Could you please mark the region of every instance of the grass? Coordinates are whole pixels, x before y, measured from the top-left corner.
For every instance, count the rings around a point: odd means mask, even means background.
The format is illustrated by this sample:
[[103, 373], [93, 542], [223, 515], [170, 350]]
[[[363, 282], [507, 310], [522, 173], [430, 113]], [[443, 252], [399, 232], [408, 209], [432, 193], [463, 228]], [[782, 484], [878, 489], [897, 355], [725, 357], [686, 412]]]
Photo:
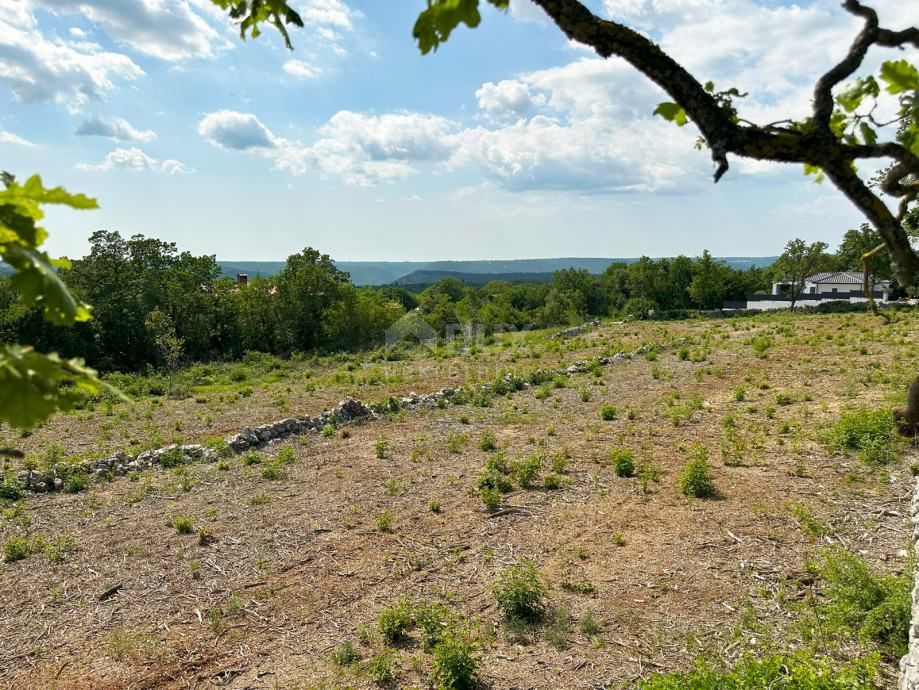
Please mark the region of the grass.
[[404, 596], [392, 604], [380, 610], [377, 619], [378, 630], [384, 642], [389, 645], [394, 645], [404, 640], [408, 633], [412, 628], [415, 621], [411, 602]]

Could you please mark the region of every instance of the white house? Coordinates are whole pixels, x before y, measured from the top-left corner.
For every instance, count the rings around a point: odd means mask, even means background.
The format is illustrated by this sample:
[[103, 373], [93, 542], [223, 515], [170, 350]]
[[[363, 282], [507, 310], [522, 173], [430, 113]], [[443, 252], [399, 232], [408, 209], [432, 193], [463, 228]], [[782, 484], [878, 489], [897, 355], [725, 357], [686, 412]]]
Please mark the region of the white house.
[[[795, 304], [797, 306], [817, 306], [825, 302], [835, 300], [843, 300], [855, 303], [867, 301], [863, 288], [864, 273], [859, 272], [822, 272], [806, 277], [804, 287]], [[781, 281], [773, 283], [771, 295], [752, 295], [747, 298], [747, 309], [768, 310], [790, 308], [791, 283]], [[876, 302], [883, 303], [889, 301], [890, 281], [874, 281], [872, 295]]]

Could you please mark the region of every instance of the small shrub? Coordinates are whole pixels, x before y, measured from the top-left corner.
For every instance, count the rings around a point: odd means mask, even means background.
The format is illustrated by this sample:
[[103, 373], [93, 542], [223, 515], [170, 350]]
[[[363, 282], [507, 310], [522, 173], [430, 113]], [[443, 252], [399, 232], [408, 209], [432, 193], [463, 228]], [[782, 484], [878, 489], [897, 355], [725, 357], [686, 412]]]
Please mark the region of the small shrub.
[[376, 526], [378, 531], [382, 533], [390, 532], [392, 528], [392, 517], [390, 511], [384, 511], [377, 517]]
[[415, 622], [421, 632], [421, 640], [423, 648], [428, 651], [432, 650], [442, 639], [446, 630], [449, 611], [442, 605], [431, 602], [425, 602], [418, 605], [415, 610]]
[[567, 608], [561, 607], [556, 607], [549, 613], [545, 634], [546, 641], [557, 650], [562, 651], [568, 648], [571, 624], [571, 615]]
[[608, 404], [604, 404], [601, 409], [600, 416], [603, 421], [611, 421], [616, 419], [617, 413], [617, 409], [614, 405]]
[[262, 478], [268, 480], [279, 480], [285, 478], [285, 473], [280, 463], [275, 461], [264, 464], [260, 473]]
[[476, 687], [478, 662], [476, 655], [478, 648], [478, 642], [469, 635], [459, 632], [448, 632], [442, 638], [433, 649], [432, 674], [432, 679], [437, 685], [438, 690], [471, 690]]
[[554, 473], [559, 474], [563, 474], [566, 472], [568, 463], [568, 458], [566, 453], [558, 453], [553, 456], [551, 463], [551, 468]]
[[857, 451], [861, 459], [868, 465], [876, 466], [890, 463], [899, 457], [899, 450], [894, 433], [894, 425], [893, 418], [889, 411], [882, 409], [861, 408], [843, 412], [840, 419], [833, 428], [830, 434], [831, 445], [837, 449]]
[[621, 532], [616, 532], [611, 536], [611, 540], [614, 545], [618, 547], [622, 547], [626, 545], [626, 540], [624, 536]]
[[263, 457], [261, 453], [255, 450], [249, 449], [243, 456], [243, 465], [250, 466], [262, 463]]
[[377, 617], [377, 626], [383, 640], [386, 644], [392, 645], [402, 641], [414, 625], [414, 619], [411, 602], [406, 597], [402, 597], [390, 606], [382, 608]]
[[610, 456], [614, 471], [617, 476], [623, 478], [628, 478], [634, 476], [635, 472], [635, 459], [632, 451], [624, 448], [615, 448], [611, 451]]
[[469, 443], [469, 438], [467, 434], [449, 434], [447, 442], [447, 446], [450, 453], [458, 453]]
[[186, 458], [181, 448], [176, 447], [168, 450], [161, 455], [159, 459], [160, 465], [165, 468], [173, 468], [181, 466], [186, 463]]
[[233, 456], [233, 450], [225, 439], [221, 437], [212, 437], [204, 440], [202, 445], [215, 451], [218, 458], [228, 458]]
[[375, 451], [377, 459], [384, 459], [388, 456], [389, 443], [385, 436], [381, 436], [375, 443]]
[[440, 513], [442, 509], [440, 499], [432, 498], [428, 504], [428, 508], [430, 512], [436, 513]]
[[176, 529], [179, 534], [191, 534], [194, 530], [193, 520], [189, 517], [181, 516], [174, 516], [170, 523], [172, 527]]
[[335, 434], [335, 427], [329, 424], [325, 424], [322, 429], [322, 433], [323, 437], [328, 438], [332, 438]]
[[696, 445], [693, 450], [690, 457], [679, 478], [679, 486], [682, 493], [688, 497], [703, 498], [714, 496], [716, 492], [710, 475], [710, 471], [707, 459], [707, 451], [704, 446]]
[[500, 508], [501, 498], [501, 493], [497, 488], [487, 487], [482, 487], [480, 490], [480, 495], [484, 504], [486, 509], [490, 512], [495, 512]]
[[198, 541], [199, 545], [203, 546], [207, 546], [215, 542], [216, 540], [211, 530], [205, 527], [201, 527], [197, 532], [198, 536]]
[[35, 552], [33, 540], [25, 537], [13, 537], [4, 544], [4, 561], [10, 563], [25, 559], [30, 555]]
[[514, 461], [511, 465], [511, 472], [516, 480], [522, 488], [527, 488], [534, 483], [538, 476], [541, 469], [541, 458], [536, 455], [532, 455], [525, 458]]
[[71, 535], [62, 535], [49, 541], [44, 547], [44, 555], [53, 563], [59, 563], [63, 562], [67, 555], [73, 552], [76, 548], [76, 543], [74, 539]]
[[580, 397], [581, 401], [586, 403], [590, 401], [592, 397], [592, 393], [588, 388], [584, 388], [580, 390]]
[[583, 634], [588, 637], [592, 637], [598, 635], [602, 632], [602, 627], [599, 622], [597, 622], [592, 612], [588, 610], [582, 617], [580, 623], [580, 629]]
[[331, 658], [334, 664], [341, 667], [348, 667], [359, 661], [361, 657], [358, 651], [356, 650], [351, 642], [345, 642], [337, 647], [331, 654]]
[[493, 432], [487, 429], [482, 435], [479, 442], [479, 449], [483, 451], [488, 452], [497, 450], [497, 441]]
[[63, 489], [66, 493], [78, 493], [87, 490], [89, 486], [89, 477], [84, 471], [76, 471], [68, 474], [64, 480]]
[[543, 480], [544, 488], [547, 490], [558, 490], [561, 486], [561, 479], [558, 475], [554, 474], [547, 474]]
[[290, 443], [285, 443], [279, 450], [275, 457], [276, 461], [281, 464], [293, 464], [296, 460], [294, 448]]
[[508, 621], [536, 621], [542, 616], [544, 609], [544, 602], [547, 592], [534, 565], [528, 561], [521, 564], [509, 566], [500, 571], [496, 580], [493, 585], [493, 593], [496, 598], [498, 607]]
[[400, 665], [398, 654], [392, 650], [385, 650], [373, 657], [367, 667], [367, 673], [371, 680], [381, 684], [390, 683], [394, 681]]

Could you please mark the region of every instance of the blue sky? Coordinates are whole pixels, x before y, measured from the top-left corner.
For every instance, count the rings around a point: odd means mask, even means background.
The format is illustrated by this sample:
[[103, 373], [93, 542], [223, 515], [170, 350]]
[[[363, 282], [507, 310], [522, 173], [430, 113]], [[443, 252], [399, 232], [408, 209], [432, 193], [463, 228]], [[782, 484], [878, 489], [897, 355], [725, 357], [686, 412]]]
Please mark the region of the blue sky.
[[[39, 171], [47, 181], [98, 197], [101, 211], [49, 213], [50, 252], [78, 257], [86, 250], [88, 233], [101, 228], [174, 240], [181, 248], [226, 259], [281, 259], [309, 244], [341, 260], [403, 260], [700, 254], [705, 247], [719, 255], [772, 255], [794, 236], [834, 243], [862, 218], [830, 187], [816, 187], [795, 168], [735, 161], [725, 181], [713, 186], [708, 156], [692, 147], [697, 135], [650, 116], [663, 94], [620, 61], [602, 61], [567, 40], [528, 0], [513, 0], [509, 14], [483, 9], [484, 21], [477, 31], [461, 29], [436, 54], [420, 57], [409, 32], [422, 0], [302, 0], [296, 4], [308, 26], [291, 34], [296, 50], [288, 52], [274, 31], [244, 43], [207, 0], [8, 0], [0, 5], [0, 154], [3, 168], [22, 176]], [[597, 0], [592, 8], [643, 29], [703, 78], [751, 92], [741, 106], [741, 115], [763, 123], [806, 113], [812, 80], [842, 55], [858, 25], [829, 0], [793, 4], [751, 0]], [[895, 30], [917, 20], [916, 13], [897, 0], [876, 1], [884, 23]]]

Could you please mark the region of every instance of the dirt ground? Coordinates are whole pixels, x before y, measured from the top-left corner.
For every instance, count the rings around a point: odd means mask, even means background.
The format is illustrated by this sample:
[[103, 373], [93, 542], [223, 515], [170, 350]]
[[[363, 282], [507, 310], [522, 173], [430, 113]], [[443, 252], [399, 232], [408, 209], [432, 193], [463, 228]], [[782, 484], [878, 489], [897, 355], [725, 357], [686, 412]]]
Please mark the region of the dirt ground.
[[[274, 480], [236, 456], [225, 469], [215, 464], [156, 470], [95, 485], [85, 493], [30, 496], [0, 521], [0, 542], [22, 535], [71, 536], [76, 547], [58, 563], [40, 554], [0, 566], [0, 682], [11, 688], [371, 688], [365, 662], [382, 649], [375, 622], [379, 610], [401, 597], [442, 601], [478, 633], [482, 688], [600, 688], [689, 667], [699, 655], [727, 660], [794, 637], [795, 605], [814, 589], [805, 559], [833, 543], [860, 554], [877, 570], [897, 574], [908, 570], [913, 449], [891, 466], [870, 471], [854, 456], [829, 451], [825, 436], [846, 407], [889, 405], [903, 392], [919, 358], [919, 314], [902, 313], [886, 326], [866, 315], [782, 316], [676, 323], [605, 324], [587, 336], [560, 343], [535, 333], [481, 347], [478, 353], [439, 359], [420, 353], [404, 361], [365, 363], [353, 372], [329, 364], [254, 388], [251, 395], [229, 402], [228, 391], [207, 390], [183, 400], [141, 401], [61, 416], [18, 444], [34, 454], [56, 442], [73, 454], [131, 448], [130, 440], [152, 433], [192, 441], [295, 414], [316, 414], [350, 393], [365, 400], [485, 380], [506, 369], [524, 373], [646, 343], [659, 344], [660, 352], [571, 377], [564, 388], [532, 387], [483, 406], [461, 405], [402, 412], [325, 437], [315, 433], [293, 442], [296, 459]], [[473, 485], [489, 453], [477, 446], [488, 429], [509, 459], [539, 454], [545, 476], [554, 457], [568, 457], [559, 489], [514, 487], [496, 514], [487, 512]], [[527, 559], [535, 563], [548, 589], [553, 618], [530, 630], [509, 629], [496, 607], [491, 585], [500, 569]], [[676, 481], [695, 443], [707, 447], [718, 497], [688, 500]], [[430, 656], [413, 636], [399, 647], [398, 687], [429, 687]], [[658, 471], [658, 482], [616, 477], [608, 459], [612, 448], [626, 448]], [[332, 661], [332, 651], [350, 641], [363, 660], [345, 669]], [[194, 531], [183, 535], [169, 523], [176, 516], [190, 517]], [[600, 624], [598, 635], [581, 631], [585, 617]], [[615, 405], [615, 420], [601, 420], [601, 407]], [[724, 452], [730, 426], [740, 442]], [[392, 518], [389, 532], [377, 529], [383, 513]]]

